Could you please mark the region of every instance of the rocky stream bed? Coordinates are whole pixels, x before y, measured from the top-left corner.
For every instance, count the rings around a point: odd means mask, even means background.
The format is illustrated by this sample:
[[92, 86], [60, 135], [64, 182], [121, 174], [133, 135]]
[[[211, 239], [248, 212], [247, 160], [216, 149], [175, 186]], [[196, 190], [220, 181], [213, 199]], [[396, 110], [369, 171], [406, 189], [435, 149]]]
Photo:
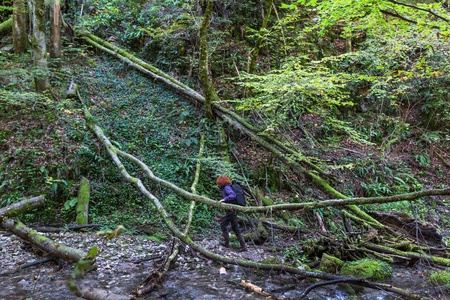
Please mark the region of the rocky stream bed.
[[[145, 299], [266, 299], [266, 297], [256, 294], [240, 285], [242, 279], [248, 280], [268, 291], [276, 291], [288, 287], [284, 292], [285, 296], [295, 298], [306, 288], [312, 284], [310, 280], [276, 272], [271, 273], [248, 269], [232, 265], [226, 265], [202, 258], [185, 246], [176, 260], [175, 267], [168, 274], [160, 287], [148, 295]], [[170, 242], [157, 242], [145, 236], [122, 235], [112, 240], [105, 239], [93, 233], [60, 232], [62, 233], [45, 233], [46, 236], [58, 242], [87, 251], [95, 244], [99, 250], [96, 260], [97, 269], [88, 273], [83, 279], [83, 283], [105, 289], [118, 294], [131, 294], [142, 281], [147, 276], [158, 266], [170, 247]], [[73, 269], [67, 262], [53, 261], [23, 269], [23, 265], [43, 258], [39, 252], [19, 238], [4, 231], [0, 231], [0, 300], [27, 299], [81, 299], [68, 290], [66, 283]], [[279, 253], [273, 252], [258, 246], [251, 246], [247, 252], [242, 253], [232, 250], [225, 249], [218, 245], [218, 240], [213, 236], [209, 238], [202, 238], [200, 242], [205, 247], [218, 253], [226, 254], [236, 257], [241, 257], [254, 261], [261, 261], [278, 255], [281, 260], [285, 258]], [[403, 266], [394, 266], [394, 277], [386, 282], [405, 289], [417, 291], [426, 288], [422, 267], [410, 268]], [[352, 293], [332, 285], [316, 289], [308, 295], [310, 299], [357, 299]], [[397, 299], [396, 295], [367, 288], [357, 293], [358, 299]], [[442, 292], [432, 291], [432, 297], [436, 299], [449, 299]], [[150, 259], [142, 262], [136, 262], [144, 259]]]

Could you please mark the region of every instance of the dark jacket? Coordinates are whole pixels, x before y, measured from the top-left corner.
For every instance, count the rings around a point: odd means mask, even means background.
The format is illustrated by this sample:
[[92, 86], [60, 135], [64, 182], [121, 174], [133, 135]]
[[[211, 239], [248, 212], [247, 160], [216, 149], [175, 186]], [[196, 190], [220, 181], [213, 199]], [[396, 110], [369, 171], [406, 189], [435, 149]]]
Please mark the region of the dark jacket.
[[236, 195], [234, 191], [233, 190], [231, 185], [225, 185], [222, 189], [221, 187], [222, 193], [222, 199], [226, 200], [223, 202], [227, 203], [232, 204], [237, 204]]

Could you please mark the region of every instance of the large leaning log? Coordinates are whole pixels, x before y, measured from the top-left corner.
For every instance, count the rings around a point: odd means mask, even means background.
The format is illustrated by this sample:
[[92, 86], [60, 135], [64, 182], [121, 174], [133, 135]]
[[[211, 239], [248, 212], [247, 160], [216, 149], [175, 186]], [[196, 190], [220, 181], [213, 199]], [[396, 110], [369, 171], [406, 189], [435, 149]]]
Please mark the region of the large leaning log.
[[51, 254], [66, 261], [73, 262], [77, 262], [86, 256], [86, 254], [84, 251], [61, 244], [59, 244], [52, 240], [46, 237], [41, 235], [36, 231], [29, 228], [19, 221], [11, 220], [12, 219], [7, 219], [0, 222], [0, 226], [9, 231], [13, 233], [36, 246], [43, 251]]
[[19, 215], [24, 212], [34, 208], [36, 208], [44, 204], [45, 200], [44, 196], [40, 196], [27, 199], [26, 199], [11, 205], [0, 209], [0, 217], [13, 217]]

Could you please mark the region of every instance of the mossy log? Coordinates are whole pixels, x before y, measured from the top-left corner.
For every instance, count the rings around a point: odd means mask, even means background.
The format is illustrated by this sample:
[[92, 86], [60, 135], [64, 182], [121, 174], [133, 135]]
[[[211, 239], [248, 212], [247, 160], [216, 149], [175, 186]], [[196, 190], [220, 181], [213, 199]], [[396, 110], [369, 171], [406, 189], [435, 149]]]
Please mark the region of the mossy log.
[[13, 217], [21, 214], [26, 211], [28, 211], [31, 209], [39, 207], [43, 205], [45, 201], [45, 200], [44, 196], [40, 196], [27, 199], [26, 199], [11, 205], [0, 209], [0, 217]]
[[[436, 195], [450, 195], [450, 188], [442, 189], [436, 189], [405, 194], [388, 197], [372, 197], [362, 198], [340, 199], [335, 199], [313, 202], [275, 205], [267, 207], [245, 207], [237, 205], [222, 203], [209, 198], [191, 193], [177, 186], [154, 175], [150, 169], [138, 159], [132, 155], [124, 152], [118, 149], [111, 144], [99, 126], [94, 123], [92, 116], [86, 108], [85, 113], [88, 125], [103, 143], [110, 153], [114, 153], [114, 155], [118, 155], [139, 165], [151, 180], [163, 186], [172, 190], [177, 194], [187, 200], [199, 202], [216, 208], [228, 210], [233, 210], [245, 213], [269, 213], [273, 211], [290, 210], [310, 210], [325, 207], [341, 207], [349, 205], [356, 206], [353, 204], [364, 204], [387, 203], [401, 201], [411, 201], [422, 197]], [[118, 158], [115, 162], [118, 166], [121, 172], [124, 167]], [[381, 223], [380, 228], [384, 227]], [[138, 180], [136, 178], [131, 180]]]
[[369, 243], [365, 243], [364, 247], [375, 251], [383, 253], [392, 254], [409, 258], [416, 261], [419, 260], [426, 260], [435, 264], [450, 267], [450, 259], [441, 257], [433, 256], [422, 253], [411, 252], [407, 251], [403, 251], [386, 246]]
[[[289, 273], [296, 274], [306, 277], [324, 279], [330, 280], [343, 279], [342, 277], [324, 273], [319, 273], [302, 270], [296, 267], [292, 266], [277, 264], [264, 264], [237, 258], [223, 256], [210, 251], [193, 241], [189, 236], [185, 234], [175, 225], [170, 216], [157, 197], [148, 191], [139, 178], [133, 177], [126, 171], [125, 167], [120, 160], [118, 154], [122, 157], [127, 159], [137, 164], [144, 172], [148, 177], [155, 177], [146, 164], [129, 154], [119, 150], [112, 145], [99, 126], [92, 121], [92, 117], [86, 108], [84, 110], [88, 125], [105, 147], [113, 161], [117, 166], [120, 173], [126, 181], [135, 185], [140, 190], [143, 195], [153, 203], [157, 211], [172, 234], [186, 244], [206, 257], [213, 260], [225, 263], [263, 270], [278, 271], [284, 271]], [[382, 284], [376, 284], [364, 281], [358, 284], [360, 285], [389, 291], [413, 299], [421, 299], [421, 297], [412, 292], [397, 288], [390, 285]]]
[[71, 247], [61, 244], [59, 244], [48, 238], [29, 228], [19, 221], [9, 219], [5, 219], [0, 223], [1, 227], [17, 235], [23, 239], [31, 243], [37, 247], [45, 252], [69, 262], [77, 262], [82, 258], [86, 257], [86, 253], [84, 251]]
[[74, 98], [75, 98], [77, 94], [78, 87], [74, 80], [72, 80], [69, 86], [69, 88], [67, 92], [66, 97], [67, 99]]
[[266, 228], [271, 229], [276, 229], [288, 232], [295, 233], [306, 233], [305, 229], [300, 228], [295, 226], [290, 226], [282, 225], [272, 222], [265, 220], [261, 220], [262, 223]]
[[90, 190], [90, 186], [89, 181], [85, 178], [83, 177], [81, 182], [79, 191], [78, 196], [78, 202], [76, 210], [77, 214], [76, 219], [76, 224], [79, 225], [84, 225], [88, 224], [88, 212], [89, 208]]
[[0, 38], [1, 38], [7, 34], [11, 32], [12, 32], [13, 24], [13, 19], [11, 16], [11, 18], [1, 23], [0, 24]]
[[[153, 66], [137, 58], [119, 47], [105, 41], [94, 35], [84, 31], [85, 32], [78, 32], [86, 42], [118, 58], [132, 66], [138, 70], [168, 85], [177, 91], [202, 103], [205, 104], [206, 99], [194, 90]], [[283, 143], [264, 133], [264, 130], [258, 128], [250, 124], [235, 113], [215, 103], [211, 103], [212, 108], [214, 113], [223, 119], [227, 116], [242, 126], [246, 129], [245, 134], [251, 134], [253, 138], [260, 137], [260, 139], [255, 139], [256, 142], [265, 141], [273, 144], [275, 148], [279, 148], [278, 152], [286, 152], [290, 157], [284, 162], [290, 165], [290, 162], [299, 160], [303, 163], [307, 165], [320, 174], [324, 174], [324, 171], [310, 162], [303, 156], [297, 152], [287, 147]], [[272, 148], [267, 148], [265, 142], [259, 144], [271, 152]], [[304, 169], [302, 167], [299, 172], [302, 173]], [[308, 177], [314, 173], [307, 173]], [[331, 194], [337, 195], [335, 192]]]

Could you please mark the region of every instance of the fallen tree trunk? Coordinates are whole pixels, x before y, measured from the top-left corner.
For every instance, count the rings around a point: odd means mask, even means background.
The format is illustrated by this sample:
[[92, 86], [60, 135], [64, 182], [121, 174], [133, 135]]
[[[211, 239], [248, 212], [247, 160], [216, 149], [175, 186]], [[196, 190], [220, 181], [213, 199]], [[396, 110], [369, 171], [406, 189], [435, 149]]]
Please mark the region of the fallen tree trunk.
[[[170, 216], [157, 197], [148, 191], [140, 179], [132, 176], [127, 172], [118, 155], [135, 163], [150, 177], [155, 177], [147, 165], [133, 156], [117, 149], [113, 146], [100, 127], [94, 122], [92, 117], [85, 106], [84, 110], [86, 118], [87, 124], [104, 146], [115, 164], [116, 164], [121, 174], [127, 182], [134, 184], [141, 192], [141, 193], [155, 205], [157, 211], [172, 234], [188, 245], [193, 249], [199, 252], [207, 258], [225, 263], [263, 270], [278, 271], [282, 271], [307, 277], [331, 280], [343, 279], [345, 277], [336, 276], [331, 274], [300, 270], [298, 267], [276, 264], [266, 264], [240, 259], [228, 257], [216, 254], [206, 249], [193, 241], [189, 236], [185, 234], [175, 225]], [[370, 288], [376, 288], [395, 293], [413, 299], [421, 299], [422, 297], [414, 293], [385, 284], [375, 283], [370, 283]], [[369, 283], [362, 282], [357, 285], [367, 286], [365, 284], [369, 285]]]
[[5, 220], [1, 221], [0, 225], [5, 229], [15, 234], [34, 245], [45, 252], [69, 262], [77, 262], [86, 256], [85, 252], [81, 250], [57, 243], [50, 239], [37, 233], [37, 232], [29, 228], [19, 221], [15, 221], [10, 219]]
[[11, 205], [0, 209], [0, 217], [13, 217], [22, 214], [22, 213], [31, 209], [39, 207], [44, 204], [45, 200], [44, 196], [40, 196], [27, 199], [26, 199]]
[[2, 23], [0, 23], [0, 38], [1, 38], [7, 34], [11, 32], [12, 32], [13, 26], [13, 19], [11, 16], [11, 18], [7, 20]]

